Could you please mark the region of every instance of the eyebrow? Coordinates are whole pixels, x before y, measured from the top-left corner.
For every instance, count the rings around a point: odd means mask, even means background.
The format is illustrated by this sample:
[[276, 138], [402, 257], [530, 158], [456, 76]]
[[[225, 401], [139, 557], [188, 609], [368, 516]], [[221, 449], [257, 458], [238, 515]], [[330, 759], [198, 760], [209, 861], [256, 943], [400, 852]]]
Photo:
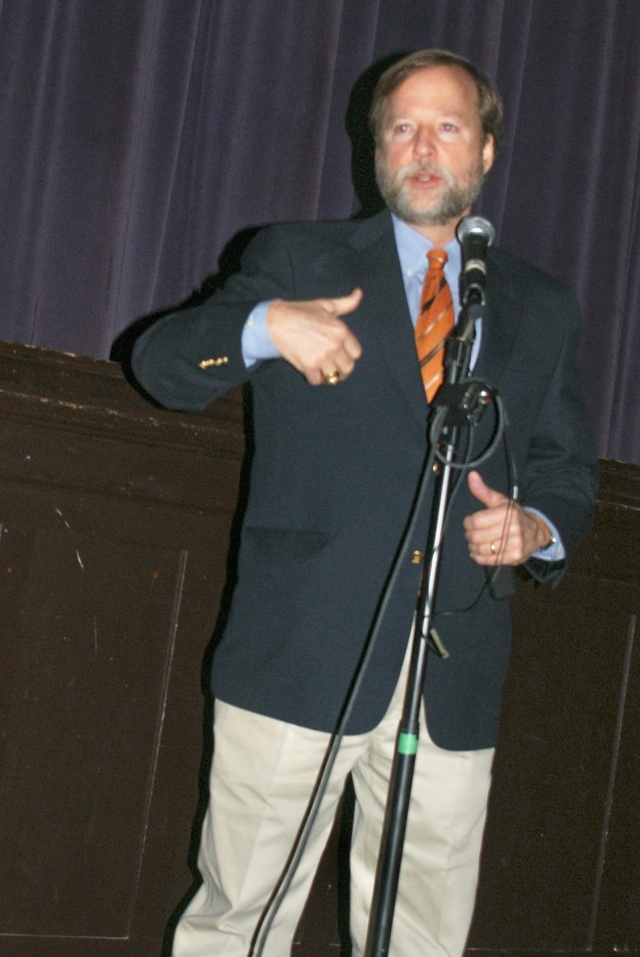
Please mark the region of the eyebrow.
[[[436, 119], [440, 121], [447, 120], [457, 121], [460, 124], [468, 124], [472, 121], [470, 117], [457, 111], [442, 110], [437, 112]], [[389, 114], [383, 122], [383, 126], [392, 126], [398, 123], [407, 122], [416, 122], [415, 116], [405, 112], [400, 112], [393, 114]]]

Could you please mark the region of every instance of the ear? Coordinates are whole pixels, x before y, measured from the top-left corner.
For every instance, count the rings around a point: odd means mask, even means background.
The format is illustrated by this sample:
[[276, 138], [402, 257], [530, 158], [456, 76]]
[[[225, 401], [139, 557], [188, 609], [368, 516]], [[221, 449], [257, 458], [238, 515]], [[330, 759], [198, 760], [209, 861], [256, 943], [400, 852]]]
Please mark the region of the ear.
[[493, 164], [495, 156], [495, 144], [493, 134], [487, 134], [482, 150], [482, 155], [483, 169], [486, 176]]

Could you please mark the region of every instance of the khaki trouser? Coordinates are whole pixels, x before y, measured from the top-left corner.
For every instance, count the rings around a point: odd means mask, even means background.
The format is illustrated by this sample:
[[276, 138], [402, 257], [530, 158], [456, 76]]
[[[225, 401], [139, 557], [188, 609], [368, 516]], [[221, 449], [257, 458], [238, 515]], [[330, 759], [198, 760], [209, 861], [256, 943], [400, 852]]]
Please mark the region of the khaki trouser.
[[[204, 822], [199, 859], [203, 883], [178, 924], [174, 940], [174, 957], [247, 957], [260, 915], [286, 862], [308, 802], [330, 736], [216, 702], [214, 725], [215, 747], [211, 776], [211, 803]], [[473, 910], [494, 749], [465, 752], [446, 751], [433, 745], [426, 732], [423, 716], [389, 957], [459, 957], [463, 952]], [[352, 773], [356, 799], [351, 855], [351, 930], [354, 957], [363, 954], [390, 773], [401, 710], [404, 681], [402, 675], [386, 716], [373, 732], [344, 738], [316, 822], [292, 884], [275, 917], [264, 950], [264, 957], [287, 957], [321, 855], [329, 835], [347, 774]]]

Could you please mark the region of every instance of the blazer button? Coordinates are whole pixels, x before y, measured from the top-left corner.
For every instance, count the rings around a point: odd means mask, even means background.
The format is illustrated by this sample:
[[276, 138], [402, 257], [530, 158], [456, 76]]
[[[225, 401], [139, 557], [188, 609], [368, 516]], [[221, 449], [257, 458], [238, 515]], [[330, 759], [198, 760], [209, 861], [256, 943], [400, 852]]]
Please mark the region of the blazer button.
[[228, 364], [229, 360], [228, 356], [220, 356], [220, 357], [204, 359], [197, 363], [200, 369], [205, 370], [211, 367], [217, 367], [222, 366]]
[[424, 553], [418, 550], [414, 550], [411, 555], [411, 562], [414, 564], [421, 564], [424, 559]]

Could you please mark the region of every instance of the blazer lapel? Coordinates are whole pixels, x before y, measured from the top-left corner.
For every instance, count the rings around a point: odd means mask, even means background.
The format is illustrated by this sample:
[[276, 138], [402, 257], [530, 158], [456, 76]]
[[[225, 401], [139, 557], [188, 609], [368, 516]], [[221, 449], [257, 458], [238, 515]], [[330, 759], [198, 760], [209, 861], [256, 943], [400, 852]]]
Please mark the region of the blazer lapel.
[[[355, 256], [356, 281], [363, 289], [366, 313], [393, 381], [403, 395], [418, 425], [424, 430], [427, 410], [418, 365], [413, 333], [390, 214], [386, 210], [371, 219], [358, 222], [350, 240]], [[490, 249], [488, 253], [487, 310], [483, 325], [480, 353], [472, 376], [485, 379], [491, 385], [499, 387], [503, 381], [517, 335], [522, 304], [517, 294], [511, 273], [506, 267], [499, 250]], [[406, 374], [414, 363], [416, 375]]]
[[489, 250], [488, 257], [487, 284], [487, 312], [483, 321], [482, 336], [478, 360], [473, 370], [473, 377], [485, 379], [489, 384], [498, 387], [504, 380], [507, 367], [516, 341], [522, 304], [516, 293], [512, 278], [500, 259], [498, 251]]
[[[391, 378], [405, 398], [408, 405], [419, 426], [424, 430], [427, 408], [419, 370], [412, 325], [399, 263], [391, 218], [387, 210], [370, 219], [361, 222], [351, 238], [351, 244], [356, 253], [357, 269], [364, 295], [363, 302], [366, 306], [366, 314], [390, 373]], [[415, 376], [408, 372], [415, 364]]]

